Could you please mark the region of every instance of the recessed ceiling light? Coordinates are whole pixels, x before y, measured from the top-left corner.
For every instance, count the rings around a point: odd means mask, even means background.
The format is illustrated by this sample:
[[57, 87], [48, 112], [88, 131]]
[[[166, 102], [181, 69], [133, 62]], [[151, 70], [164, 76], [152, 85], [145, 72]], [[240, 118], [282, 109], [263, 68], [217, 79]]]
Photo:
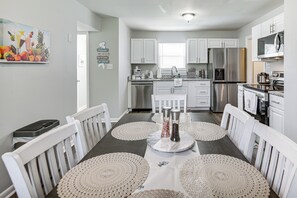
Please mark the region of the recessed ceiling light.
[[195, 15], [194, 13], [183, 13], [182, 15], [187, 22], [189, 23], [189, 21], [193, 19]]

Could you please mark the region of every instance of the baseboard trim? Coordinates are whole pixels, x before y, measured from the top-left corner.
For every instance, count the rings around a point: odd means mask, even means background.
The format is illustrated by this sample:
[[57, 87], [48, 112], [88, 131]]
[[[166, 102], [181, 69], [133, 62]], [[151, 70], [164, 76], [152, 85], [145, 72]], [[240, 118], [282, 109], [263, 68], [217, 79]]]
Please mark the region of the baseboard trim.
[[14, 193], [15, 195], [15, 190], [13, 185], [11, 185], [11, 186], [7, 188], [7, 189], [2, 192], [1, 191], [0, 198], [10, 198]]
[[124, 111], [122, 115], [118, 118], [111, 118], [111, 122], [114, 123], [118, 122], [125, 114], [129, 113], [128, 109]]

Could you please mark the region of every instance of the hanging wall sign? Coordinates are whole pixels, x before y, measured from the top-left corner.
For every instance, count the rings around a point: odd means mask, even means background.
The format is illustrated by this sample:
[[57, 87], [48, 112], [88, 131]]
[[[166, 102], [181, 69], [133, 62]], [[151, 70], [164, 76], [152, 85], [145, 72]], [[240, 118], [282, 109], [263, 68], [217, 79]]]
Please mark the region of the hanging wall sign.
[[4, 19], [0, 19], [0, 63], [48, 63], [50, 54], [50, 33], [46, 31], [35, 28], [30, 26], [17, 23]]
[[110, 55], [109, 50], [106, 46], [106, 42], [101, 42], [100, 44], [99, 42], [99, 47], [97, 49], [97, 54], [98, 52], [97, 59], [97, 63], [100, 64], [109, 64], [110, 62], [109, 57]]

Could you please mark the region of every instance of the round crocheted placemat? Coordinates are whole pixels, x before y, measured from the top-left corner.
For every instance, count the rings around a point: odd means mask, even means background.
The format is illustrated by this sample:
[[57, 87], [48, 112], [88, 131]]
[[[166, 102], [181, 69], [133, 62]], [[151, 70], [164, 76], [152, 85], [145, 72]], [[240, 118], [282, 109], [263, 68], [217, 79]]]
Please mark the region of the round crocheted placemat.
[[136, 190], [139, 186], [143, 184], [149, 173], [149, 165], [147, 161], [140, 156], [130, 153], [111, 153], [92, 158], [79, 164], [66, 173], [59, 183], [57, 189], [58, 196], [62, 198], [75, 197], [126, 197]]
[[122, 140], [133, 141], [138, 140], [147, 139], [147, 138], [149, 134], [157, 131], [160, 130], [161, 126], [155, 123], [151, 122], [131, 122], [133, 123], [129, 123], [121, 125], [117, 127], [112, 130], [111, 135], [115, 138]]
[[[186, 113], [181, 113], [180, 116], [180, 123], [189, 123], [191, 122], [191, 118], [190, 114]], [[155, 113], [152, 118], [152, 121], [156, 123], [161, 124], [163, 123], [163, 114], [161, 113]]]
[[171, 190], [163, 189], [157, 189], [153, 190], [148, 190], [141, 192], [135, 193], [128, 197], [130, 198], [188, 198], [183, 193]]
[[213, 154], [209, 155], [203, 155], [187, 160], [182, 167], [180, 173], [180, 181], [183, 187], [188, 194], [193, 197], [226, 197], [230, 198], [241, 197], [268, 197], [270, 191], [268, 183], [262, 175], [256, 168], [241, 160], [233, 157], [222, 155]]
[[185, 124], [181, 124], [180, 126], [180, 130], [188, 132], [191, 135], [197, 140], [206, 141], [212, 141], [220, 139], [224, 137], [227, 133], [227, 131], [219, 126], [215, 124], [206, 122], [191, 122], [193, 123]]

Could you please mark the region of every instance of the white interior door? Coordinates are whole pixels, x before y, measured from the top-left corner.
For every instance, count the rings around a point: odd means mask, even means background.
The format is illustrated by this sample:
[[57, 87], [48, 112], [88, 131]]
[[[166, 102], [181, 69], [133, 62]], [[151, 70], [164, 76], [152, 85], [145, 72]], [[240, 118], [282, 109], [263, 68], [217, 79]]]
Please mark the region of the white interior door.
[[80, 111], [88, 107], [88, 61], [87, 63], [88, 57], [88, 52], [87, 48], [88, 44], [88, 33], [78, 33], [77, 38], [77, 111]]

